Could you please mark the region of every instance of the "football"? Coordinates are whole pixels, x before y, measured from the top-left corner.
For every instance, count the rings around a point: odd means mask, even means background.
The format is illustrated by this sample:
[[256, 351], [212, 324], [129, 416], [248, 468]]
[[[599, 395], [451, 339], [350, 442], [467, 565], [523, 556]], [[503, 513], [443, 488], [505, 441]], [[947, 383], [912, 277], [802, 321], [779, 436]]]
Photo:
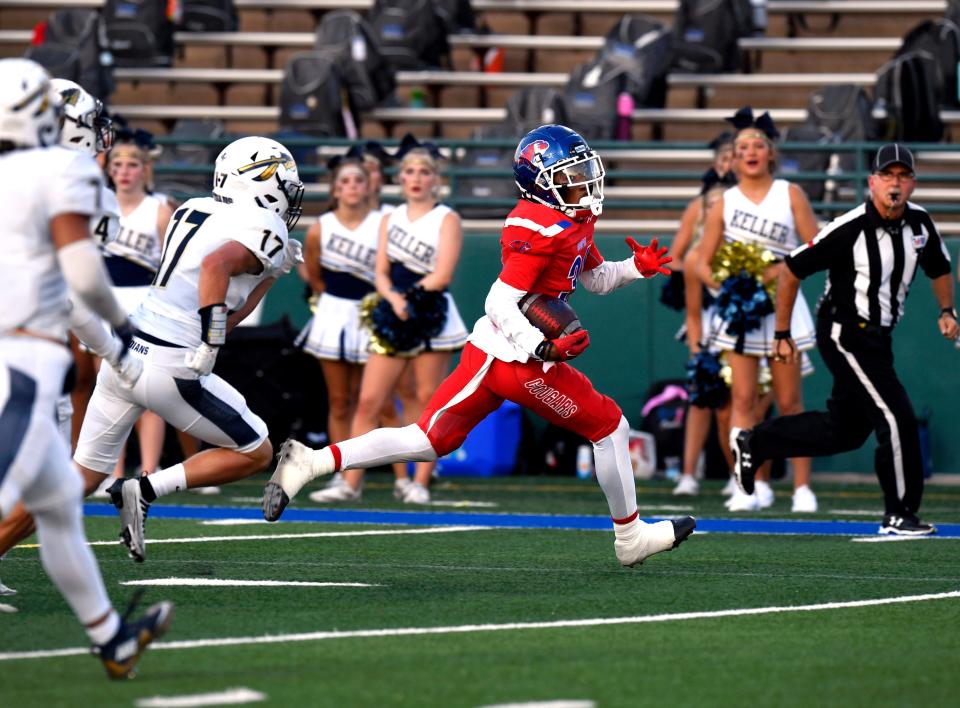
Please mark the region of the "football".
[[529, 322], [540, 330], [549, 341], [572, 333], [582, 329], [578, 316], [571, 306], [564, 300], [538, 293], [528, 293], [519, 300], [518, 306]]

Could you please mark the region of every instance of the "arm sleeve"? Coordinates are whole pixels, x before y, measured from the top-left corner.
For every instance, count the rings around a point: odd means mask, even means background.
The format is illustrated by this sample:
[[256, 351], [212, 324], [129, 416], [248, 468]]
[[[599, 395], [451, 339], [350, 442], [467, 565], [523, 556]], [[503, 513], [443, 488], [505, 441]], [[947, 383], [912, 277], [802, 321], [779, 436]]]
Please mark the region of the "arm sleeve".
[[598, 294], [604, 295], [642, 278], [635, 265], [634, 259], [632, 257], [623, 261], [614, 262], [604, 261], [595, 267], [580, 274], [579, 280], [588, 291]]
[[123, 352], [122, 344], [102, 320], [93, 313], [81, 302], [71, 302], [69, 326], [74, 335], [94, 354], [112, 363], [117, 362]]
[[521, 312], [517, 304], [526, 291], [515, 288], [499, 279], [491, 286], [485, 301], [485, 313], [507, 339], [532, 356], [538, 346], [544, 339], [542, 332], [531, 324]]
[[71, 243], [57, 250], [57, 258], [62, 273], [67, 284], [80, 301], [116, 328], [127, 323], [127, 315], [120, 306], [110, 288], [110, 280], [97, 246], [93, 240], [85, 238]]
[[923, 222], [929, 236], [918, 261], [926, 276], [932, 279], [951, 273], [951, 260], [943, 240], [928, 214], [924, 214]]
[[809, 242], [798, 247], [785, 258], [785, 264], [798, 279], [803, 279], [816, 272], [828, 269], [836, 260], [842, 252], [849, 249], [859, 230], [858, 222], [838, 224], [834, 223], [828, 225], [823, 229]]

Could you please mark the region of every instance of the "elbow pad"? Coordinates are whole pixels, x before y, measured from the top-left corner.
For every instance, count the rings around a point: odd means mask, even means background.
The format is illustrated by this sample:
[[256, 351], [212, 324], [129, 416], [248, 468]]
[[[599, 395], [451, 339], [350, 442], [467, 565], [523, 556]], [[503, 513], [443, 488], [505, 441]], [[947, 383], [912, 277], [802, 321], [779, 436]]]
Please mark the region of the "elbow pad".
[[116, 328], [121, 327], [127, 322], [127, 315], [119, 304], [110, 288], [111, 283], [98, 248], [92, 239], [80, 239], [57, 250], [58, 263], [64, 278], [71, 291], [91, 310]]

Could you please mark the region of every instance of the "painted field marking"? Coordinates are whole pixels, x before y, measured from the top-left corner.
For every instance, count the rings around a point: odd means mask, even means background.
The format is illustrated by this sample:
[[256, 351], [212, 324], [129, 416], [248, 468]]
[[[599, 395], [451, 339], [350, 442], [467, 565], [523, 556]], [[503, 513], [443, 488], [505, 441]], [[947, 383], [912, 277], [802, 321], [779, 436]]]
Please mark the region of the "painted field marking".
[[[318, 538], [372, 536], [407, 535], [461, 532], [468, 531], [489, 530], [493, 527], [475, 526], [451, 526], [417, 529], [371, 530], [343, 532], [311, 532], [287, 534], [271, 534], [187, 537], [177, 538], [145, 539], [147, 544], [207, 543], [216, 542]], [[118, 541], [89, 541], [88, 546], [112, 546], [117, 545]], [[21, 548], [39, 548], [39, 544], [24, 544], [16, 547]]]
[[591, 700], [559, 699], [559, 700], [524, 702], [518, 702], [503, 704], [499, 704], [484, 706], [481, 708], [596, 708], [596, 703]]
[[244, 580], [205, 578], [184, 578], [170, 577], [165, 578], [137, 580], [121, 582], [120, 585], [129, 586], [208, 587], [382, 587], [382, 585], [353, 582], [329, 582], [295, 581], [255, 580]]
[[950, 537], [943, 538], [939, 538], [935, 535], [923, 536], [911, 536], [883, 535], [885, 536], [865, 537], [854, 537], [850, 541], [862, 543], [881, 543], [907, 541], [930, 540], [946, 540]]
[[265, 525], [271, 523], [263, 519], [226, 518], [224, 519], [206, 520], [198, 522], [201, 526], [228, 526], [251, 525]]
[[466, 508], [498, 508], [499, 504], [494, 502], [463, 500], [431, 500], [428, 506], [439, 507]]
[[190, 708], [204, 706], [235, 705], [252, 703], [266, 700], [268, 696], [264, 693], [243, 687], [239, 687], [217, 692], [171, 696], [160, 696], [138, 699], [134, 704], [139, 708]]
[[[527, 630], [534, 629], [557, 629], [638, 624], [802, 612], [878, 606], [960, 598], [960, 590], [940, 593], [794, 606], [779, 606], [608, 618], [597, 618], [543, 622], [522, 622], [498, 624], [475, 624], [440, 627], [411, 627], [407, 628], [331, 631], [240, 637], [229, 637], [154, 643], [151, 650], [174, 650], [200, 648], [364, 638], [382, 638]], [[88, 646], [63, 649], [0, 653], [0, 661], [47, 658], [89, 654]]]
[[826, 512], [829, 513], [839, 515], [864, 516], [874, 516], [882, 519], [883, 513], [882, 507], [877, 509], [831, 509]]

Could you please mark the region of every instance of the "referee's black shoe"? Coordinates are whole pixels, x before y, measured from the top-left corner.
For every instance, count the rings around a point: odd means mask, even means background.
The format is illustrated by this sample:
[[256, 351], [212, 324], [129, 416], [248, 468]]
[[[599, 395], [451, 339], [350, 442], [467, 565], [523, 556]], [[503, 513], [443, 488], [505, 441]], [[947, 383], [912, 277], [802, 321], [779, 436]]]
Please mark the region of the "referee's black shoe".
[[755, 490], [755, 480], [756, 470], [759, 465], [751, 449], [750, 440], [752, 436], [752, 430], [741, 430], [733, 441], [732, 450], [734, 461], [733, 471], [735, 480], [744, 493], [748, 495], [753, 494]]
[[916, 515], [908, 514], [889, 514], [885, 515], [877, 533], [884, 535], [915, 536], [923, 536], [935, 534], [937, 530], [934, 525], [921, 521]]

